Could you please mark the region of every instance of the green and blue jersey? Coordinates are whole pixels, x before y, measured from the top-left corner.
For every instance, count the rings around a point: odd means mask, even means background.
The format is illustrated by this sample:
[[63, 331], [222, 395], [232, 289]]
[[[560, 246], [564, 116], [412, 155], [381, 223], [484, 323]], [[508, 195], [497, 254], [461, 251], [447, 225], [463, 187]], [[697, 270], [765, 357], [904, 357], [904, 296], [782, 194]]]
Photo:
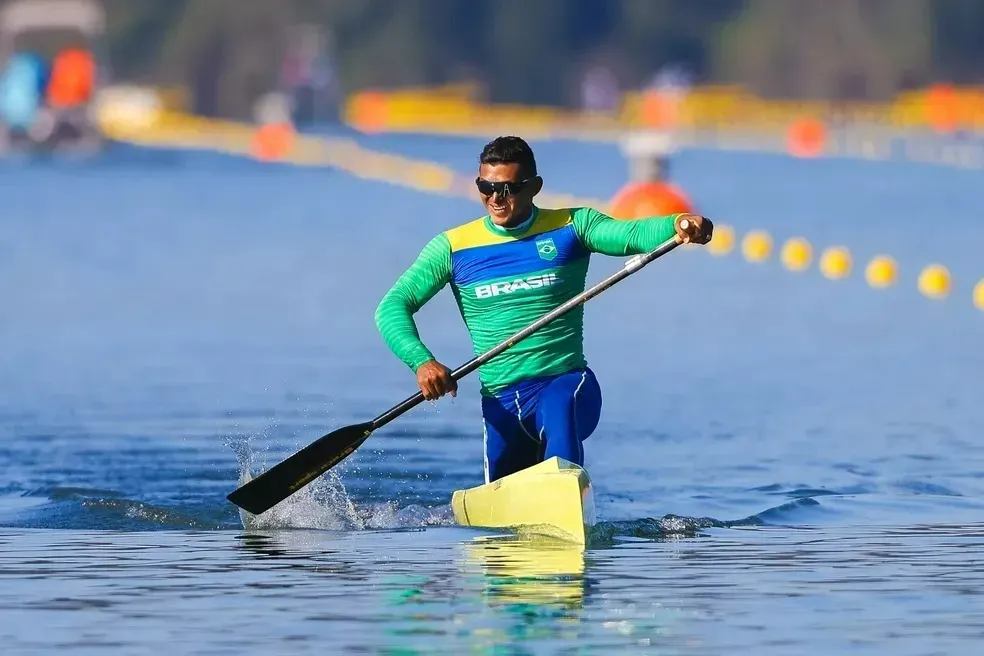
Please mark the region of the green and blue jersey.
[[[648, 252], [673, 236], [676, 215], [621, 221], [589, 208], [555, 209], [535, 208], [531, 220], [512, 230], [497, 226], [486, 216], [446, 231], [433, 238], [382, 299], [375, 313], [376, 324], [387, 345], [414, 372], [424, 363], [435, 358], [421, 340], [412, 315], [443, 288], [449, 284], [473, 344], [475, 355], [485, 352], [583, 291], [591, 252], [614, 256], [626, 256]], [[483, 395], [490, 395], [527, 378], [556, 375], [587, 366], [583, 350], [583, 305], [562, 316], [483, 365], [479, 371]]]

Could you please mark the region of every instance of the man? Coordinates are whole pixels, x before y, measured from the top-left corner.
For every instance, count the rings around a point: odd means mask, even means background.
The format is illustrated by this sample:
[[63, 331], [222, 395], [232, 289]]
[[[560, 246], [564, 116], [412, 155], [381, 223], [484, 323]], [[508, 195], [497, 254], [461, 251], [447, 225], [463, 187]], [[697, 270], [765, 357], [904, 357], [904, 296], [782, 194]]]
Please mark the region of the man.
[[[678, 233], [685, 242], [706, 244], [714, 230], [710, 220], [691, 213], [621, 222], [590, 208], [548, 210], [537, 207], [533, 201], [542, 188], [532, 150], [524, 140], [510, 136], [494, 139], [481, 152], [477, 186], [488, 215], [444, 232], [432, 239], [379, 303], [375, 316], [377, 327], [391, 350], [414, 372], [425, 399], [434, 400], [446, 394], [456, 395], [457, 385], [447, 367], [439, 362], [420, 340], [412, 315], [449, 283], [478, 355], [486, 351], [584, 290], [590, 252], [621, 256], [648, 252]], [[597, 428], [602, 402], [601, 389], [583, 354], [583, 305], [552, 322], [480, 367], [485, 449], [486, 484], [556, 455], [583, 466], [583, 441]]]

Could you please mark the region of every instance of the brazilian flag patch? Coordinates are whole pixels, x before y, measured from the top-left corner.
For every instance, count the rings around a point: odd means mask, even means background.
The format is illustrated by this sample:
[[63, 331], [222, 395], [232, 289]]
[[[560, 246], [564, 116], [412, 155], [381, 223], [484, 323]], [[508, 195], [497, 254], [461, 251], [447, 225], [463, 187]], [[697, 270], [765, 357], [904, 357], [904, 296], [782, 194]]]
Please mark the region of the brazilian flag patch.
[[548, 239], [538, 240], [535, 243], [539, 256], [545, 260], [554, 260], [557, 256], [557, 249], [552, 238], [546, 238]]

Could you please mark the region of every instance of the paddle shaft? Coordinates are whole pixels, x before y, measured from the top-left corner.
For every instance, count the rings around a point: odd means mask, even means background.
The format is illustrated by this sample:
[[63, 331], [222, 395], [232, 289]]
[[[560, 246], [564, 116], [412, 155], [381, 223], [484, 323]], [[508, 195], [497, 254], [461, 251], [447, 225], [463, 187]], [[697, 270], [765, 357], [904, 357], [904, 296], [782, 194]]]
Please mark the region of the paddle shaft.
[[[654, 260], [671, 251], [681, 243], [678, 237], [674, 236], [650, 252], [630, 258], [621, 269], [593, 286], [567, 301], [536, 321], [491, 349], [467, 362], [451, 373], [453, 380], [459, 380], [509, 348], [536, 332], [548, 324], [606, 290]], [[373, 431], [387, 424], [424, 401], [423, 393], [419, 392], [370, 421]]]

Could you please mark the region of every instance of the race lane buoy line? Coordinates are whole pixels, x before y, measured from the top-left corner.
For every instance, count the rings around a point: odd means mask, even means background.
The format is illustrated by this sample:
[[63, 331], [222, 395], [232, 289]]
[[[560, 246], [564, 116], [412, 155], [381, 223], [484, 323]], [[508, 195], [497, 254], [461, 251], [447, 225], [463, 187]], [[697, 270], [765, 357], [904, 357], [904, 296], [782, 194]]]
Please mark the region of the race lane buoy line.
[[[294, 134], [257, 135], [258, 126], [190, 117], [175, 116], [157, 121], [153, 129], [120, 129], [110, 136], [116, 140], [151, 147], [213, 150], [229, 154], [303, 166], [332, 167], [360, 178], [377, 180], [436, 195], [474, 198], [473, 178], [432, 161], [418, 160], [364, 148], [353, 139]], [[773, 255], [774, 239], [766, 230], [747, 231], [740, 241], [733, 226], [716, 224], [714, 237], [707, 246], [708, 252], [716, 256], [729, 255], [739, 243], [742, 256], [751, 263], [763, 263]], [[955, 284], [944, 265], [933, 264], [923, 269], [917, 280], [917, 290], [926, 297], [936, 300], [948, 299]], [[853, 257], [845, 246], [832, 246], [822, 250], [817, 264], [821, 275], [830, 280], [840, 280], [850, 277], [853, 267]], [[802, 237], [794, 237], [785, 241], [780, 251], [780, 262], [790, 271], [803, 272], [812, 264], [815, 247]], [[897, 284], [900, 266], [889, 255], [879, 255], [870, 260], [864, 270], [865, 280], [872, 288], [881, 289]], [[590, 206], [611, 212], [608, 201], [543, 191], [540, 197], [545, 205], [564, 206]], [[984, 312], [984, 278], [972, 289], [972, 304]]]

